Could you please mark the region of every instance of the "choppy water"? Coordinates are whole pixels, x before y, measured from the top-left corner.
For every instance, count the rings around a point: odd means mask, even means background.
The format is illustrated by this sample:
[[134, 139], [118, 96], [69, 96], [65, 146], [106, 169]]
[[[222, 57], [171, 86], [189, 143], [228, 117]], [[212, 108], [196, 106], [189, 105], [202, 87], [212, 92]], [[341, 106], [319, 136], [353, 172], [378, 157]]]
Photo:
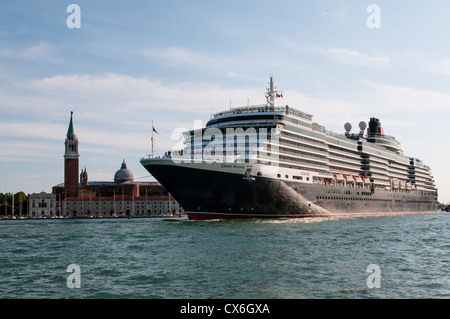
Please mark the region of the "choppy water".
[[[189, 221], [185, 219], [109, 219], [87, 220], [0, 220], [0, 298], [401, 298], [450, 298], [450, 214], [444, 212], [427, 215], [326, 219], [247, 220], [221, 221]], [[368, 288], [367, 279], [372, 274], [366, 271], [371, 263], [380, 266], [380, 288]], [[68, 288], [67, 279], [73, 274], [66, 271], [70, 263], [80, 266], [80, 288]]]

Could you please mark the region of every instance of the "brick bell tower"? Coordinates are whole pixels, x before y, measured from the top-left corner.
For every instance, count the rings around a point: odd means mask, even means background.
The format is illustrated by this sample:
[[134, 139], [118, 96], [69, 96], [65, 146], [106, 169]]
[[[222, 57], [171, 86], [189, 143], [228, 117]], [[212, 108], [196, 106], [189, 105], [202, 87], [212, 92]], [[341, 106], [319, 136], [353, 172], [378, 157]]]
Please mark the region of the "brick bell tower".
[[70, 122], [69, 125], [65, 141], [64, 170], [64, 177], [65, 197], [78, 197], [78, 190], [79, 164], [78, 143], [78, 139], [75, 133], [73, 122], [73, 112], [71, 112]]

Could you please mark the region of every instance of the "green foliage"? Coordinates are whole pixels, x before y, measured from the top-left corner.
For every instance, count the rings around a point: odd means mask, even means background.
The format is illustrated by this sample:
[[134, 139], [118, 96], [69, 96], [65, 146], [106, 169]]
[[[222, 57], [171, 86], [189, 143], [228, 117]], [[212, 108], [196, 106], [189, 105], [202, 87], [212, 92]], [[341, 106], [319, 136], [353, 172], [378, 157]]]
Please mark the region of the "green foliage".
[[15, 193], [14, 196], [14, 202], [17, 203], [25, 201], [28, 199], [27, 195], [22, 191]]
[[[12, 203], [13, 194], [11, 193], [0, 193], [0, 205], [4, 205], [6, 203], [9, 205], [13, 204]], [[26, 201], [28, 198], [26, 194], [22, 191], [21, 191], [14, 194], [14, 201], [15, 205], [17, 203]]]
[[[12, 211], [12, 205], [13, 193], [0, 193], [0, 216], [11, 215]], [[14, 194], [14, 199], [15, 213], [17, 213], [19, 208], [19, 206], [22, 202], [22, 212], [26, 212], [27, 210], [27, 202], [28, 198], [26, 194], [22, 191], [21, 191]]]

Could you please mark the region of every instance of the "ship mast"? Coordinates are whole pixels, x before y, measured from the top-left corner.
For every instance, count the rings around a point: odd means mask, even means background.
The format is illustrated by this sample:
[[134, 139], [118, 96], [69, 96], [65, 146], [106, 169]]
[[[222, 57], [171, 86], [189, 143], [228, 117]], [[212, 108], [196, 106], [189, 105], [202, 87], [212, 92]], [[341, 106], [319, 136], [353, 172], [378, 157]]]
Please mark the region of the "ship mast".
[[275, 100], [278, 96], [279, 98], [278, 92], [276, 87], [274, 87], [273, 77], [271, 75], [269, 85], [270, 85], [268, 89], [267, 87], [267, 92], [265, 96], [267, 101], [266, 106], [268, 109], [273, 110], [275, 106]]
[[154, 156], [154, 144], [153, 129], [154, 131], [153, 120], [152, 122], [152, 129], [151, 144], [151, 158], [155, 157]]

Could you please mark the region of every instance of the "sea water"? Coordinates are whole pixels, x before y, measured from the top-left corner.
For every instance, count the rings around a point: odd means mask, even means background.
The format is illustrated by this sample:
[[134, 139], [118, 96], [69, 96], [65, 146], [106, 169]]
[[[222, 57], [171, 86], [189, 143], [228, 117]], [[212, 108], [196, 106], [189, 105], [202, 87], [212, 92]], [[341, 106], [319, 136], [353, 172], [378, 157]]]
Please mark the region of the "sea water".
[[254, 298], [273, 299], [332, 298], [450, 298], [450, 213], [440, 212], [433, 214], [348, 218], [291, 219], [267, 220], [236, 220], [190, 221], [184, 218], [37, 220], [0, 220], [0, 298], [58, 298], [106, 299], [113, 298], [215, 298]]

